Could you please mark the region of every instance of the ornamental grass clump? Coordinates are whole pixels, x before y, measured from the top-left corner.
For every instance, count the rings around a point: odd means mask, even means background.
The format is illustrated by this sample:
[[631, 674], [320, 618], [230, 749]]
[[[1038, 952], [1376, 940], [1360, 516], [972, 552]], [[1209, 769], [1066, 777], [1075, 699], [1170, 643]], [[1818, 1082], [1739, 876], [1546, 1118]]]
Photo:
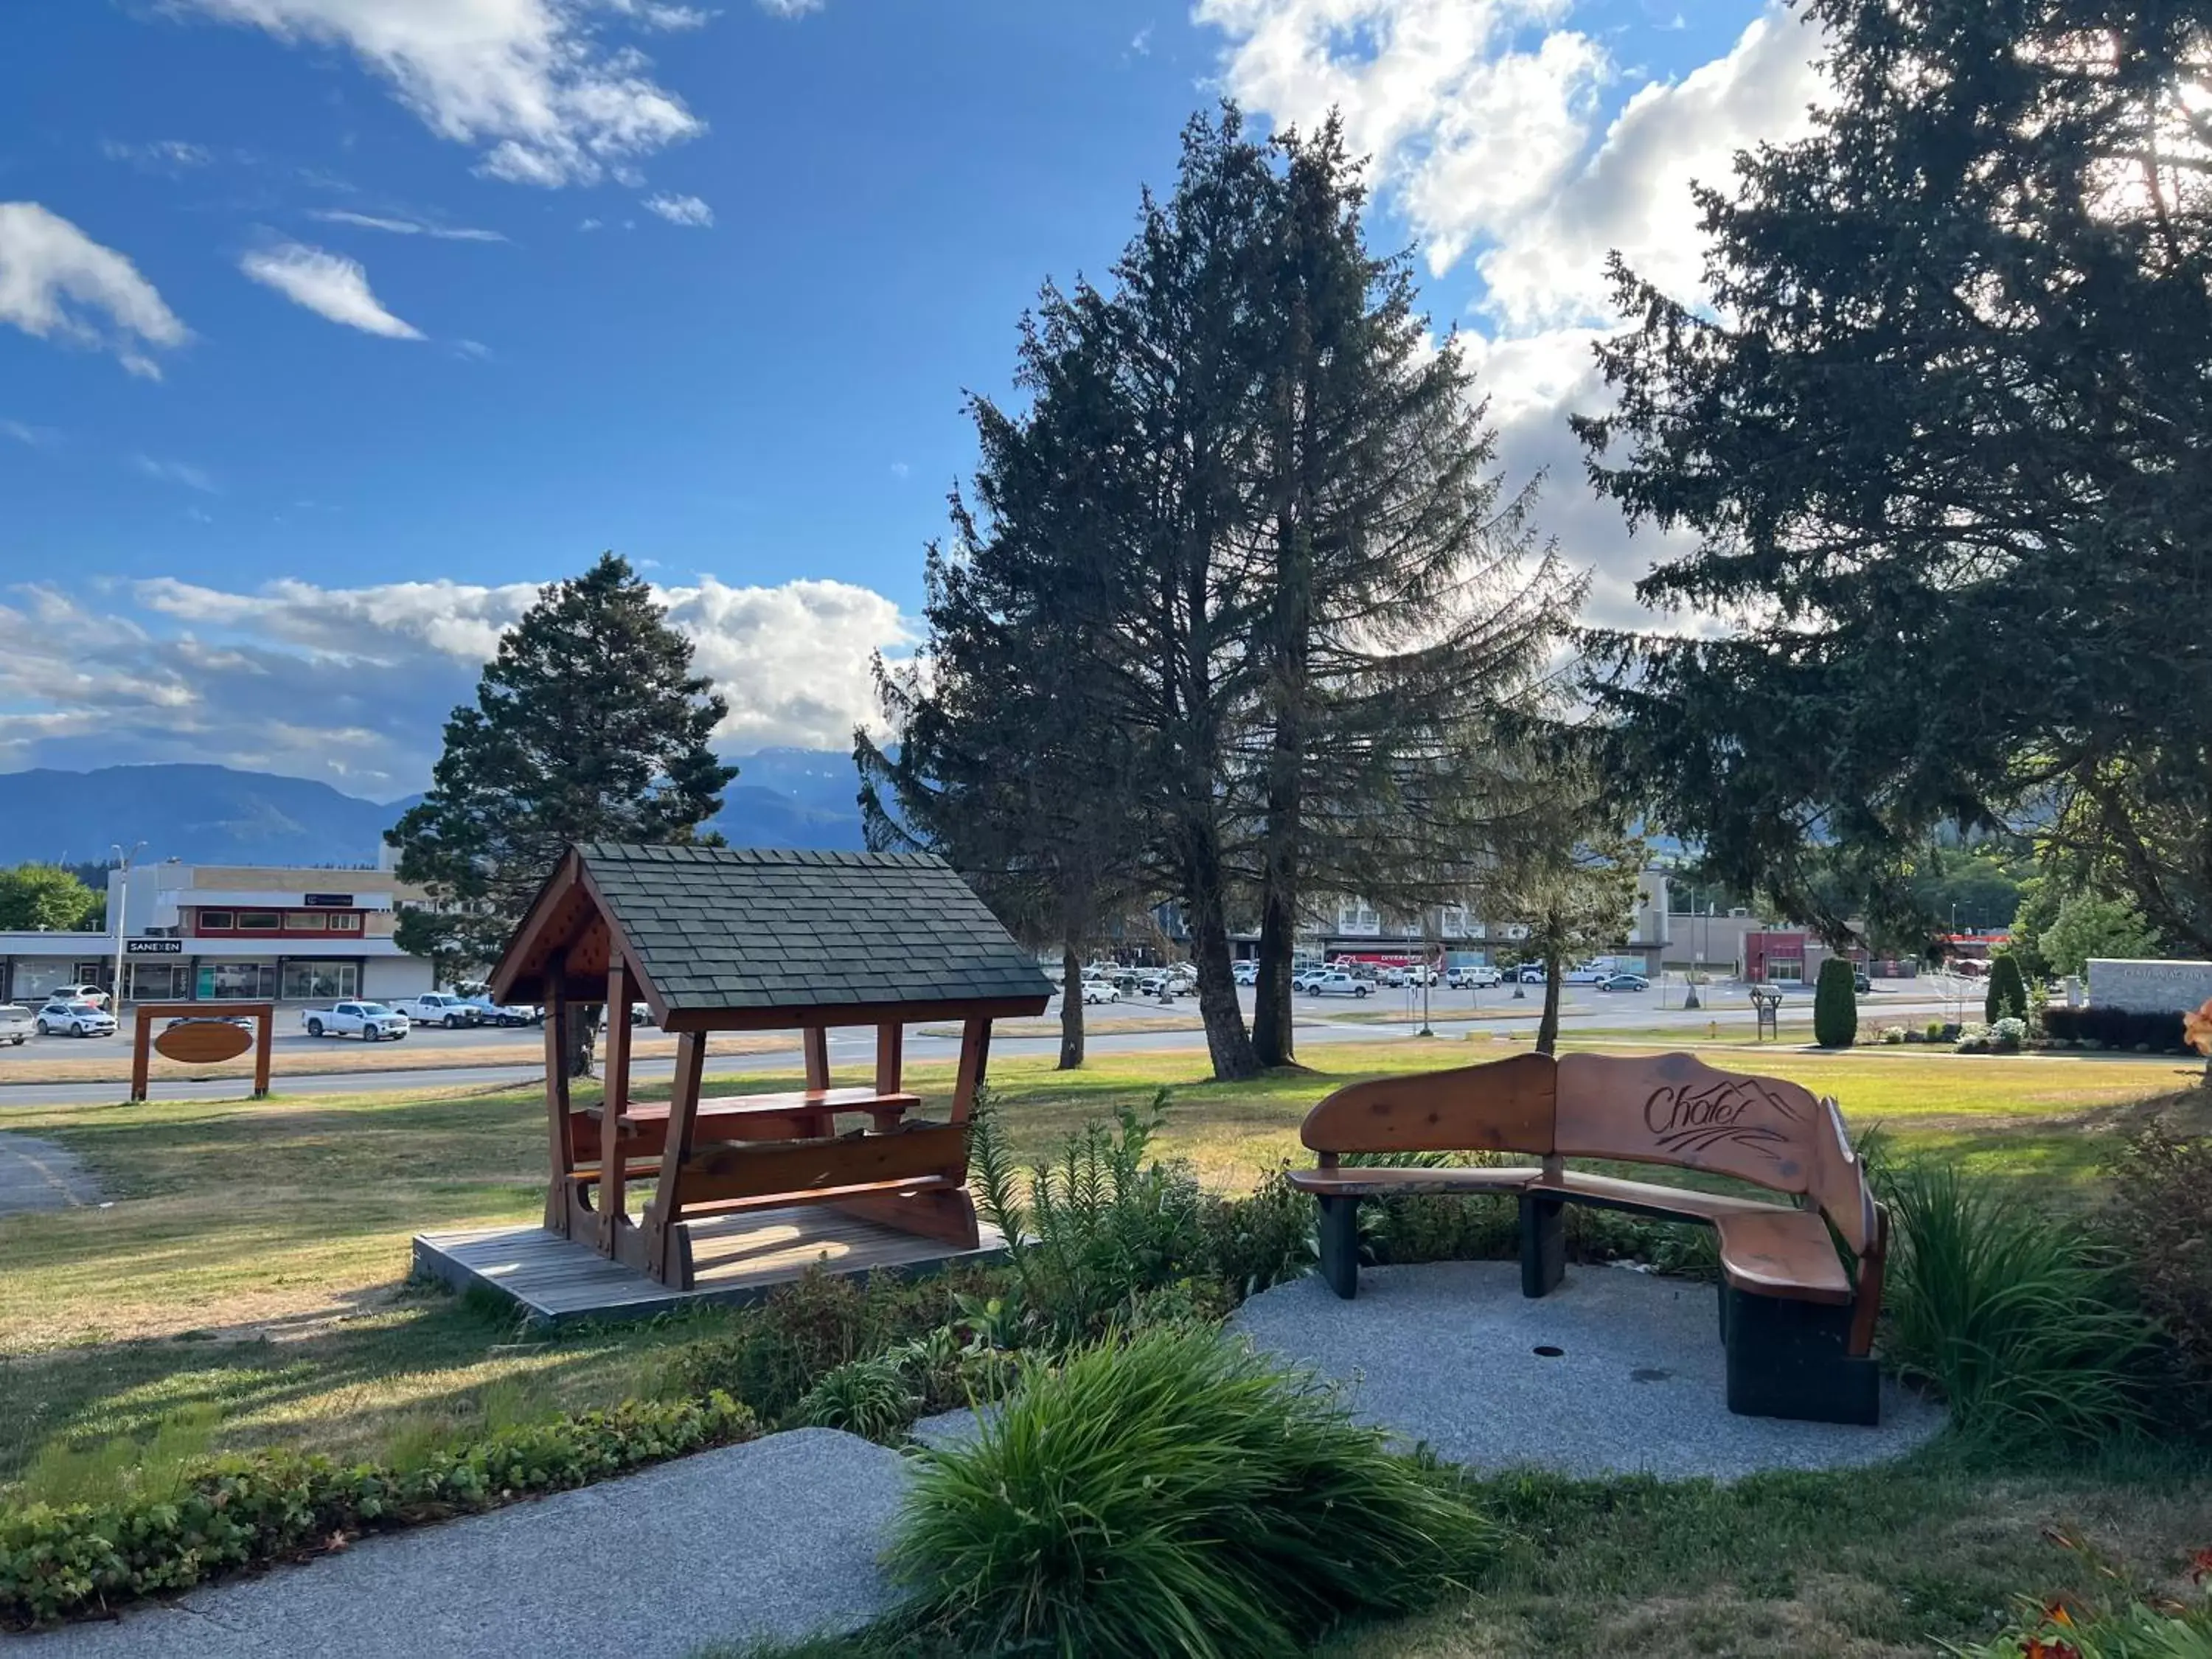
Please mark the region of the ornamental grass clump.
[[1881, 1185], [1899, 1235], [1884, 1302], [1890, 1324], [1887, 1351], [1903, 1369], [1933, 1382], [1948, 1402], [1955, 1425], [1969, 1434], [2000, 1440], [2096, 1440], [2138, 1429], [2146, 1422], [2142, 1373], [2151, 1330], [2134, 1304], [2122, 1266], [2081, 1224], [2021, 1200], [2013, 1189], [1966, 1176], [1951, 1164], [1925, 1161], [1887, 1170]]
[[1300, 1654], [1316, 1634], [1350, 1614], [1405, 1613], [1466, 1586], [1498, 1551], [1498, 1535], [1451, 1474], [1390, 1450], [1382, 1432], [1353, 1425], [1334, 1392], [1305, 1374], [1285, 1371], [1219, 1333], [1170, 1328], [1127, 1340], [1116, 1335], [1052, 1369], [1030, 1361], [1012, 1400], [963, 1446], [923, 1453], [888, 1560], [894, 1576], [915, 1590], [916, 1626], [971, 1652], [1018, 1651], [1125, 1659], [1171, 1653], [1200, 1659]]

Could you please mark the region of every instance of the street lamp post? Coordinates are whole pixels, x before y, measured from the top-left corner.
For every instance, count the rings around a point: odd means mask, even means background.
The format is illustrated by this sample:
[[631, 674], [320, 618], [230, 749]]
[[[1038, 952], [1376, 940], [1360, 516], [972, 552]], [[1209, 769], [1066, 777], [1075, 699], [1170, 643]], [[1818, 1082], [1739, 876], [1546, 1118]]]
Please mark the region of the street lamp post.
[[[1687, 976], [1687, 984], [1683, 1006], [1685, 1011], [1695, 1011], [1702, 1007], [1698, 988], [1698, 966], [1701, 954], [1693, 944], [1692, 967]], [[1687, 919], [1692, 925], [1698, 921], [1696, 901], [1698, 890], [1693, 885], [1690, 894], [1691, 910]], [[1692, 926], [1686, 930], [1694, 942], [1697, 933], [1697, 928]]]
[[115, 939], [114, 968], [111, 988], [112, 1011], [118, 1023], [124, 1000], [124, 983], [123, 975], [131, 864], [147, 843], [141, 840], [126, 854], [118, 842], [110, 844], [121, 872], [121, 883], [115, 907], [113, 923]]

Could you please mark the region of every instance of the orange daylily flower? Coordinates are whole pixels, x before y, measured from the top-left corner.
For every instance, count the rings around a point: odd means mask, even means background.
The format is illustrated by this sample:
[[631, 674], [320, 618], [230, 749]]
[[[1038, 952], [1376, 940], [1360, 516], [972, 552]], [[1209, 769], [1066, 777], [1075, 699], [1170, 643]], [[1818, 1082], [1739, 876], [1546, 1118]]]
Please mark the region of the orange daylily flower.
[[2184, 1016], [2184, 1039], [2200, 1054], [2212, 1056], [2212, 999], [2208, 999], [2197, 1010]]
[[2190, 1558], [2188, 1576], [2192, 1583], [2202, 1583], [2209, 1576], [2212, 1576], [2212, 1547], [2198, 1548]]
[[2080, 1650], [2070, 1644], [2062, 1641], [2045, 1642], [2040, 1637], [2030, 1637], [2025, 1642], [2022, 1651], [2022, 1659], [2081, 1659]]

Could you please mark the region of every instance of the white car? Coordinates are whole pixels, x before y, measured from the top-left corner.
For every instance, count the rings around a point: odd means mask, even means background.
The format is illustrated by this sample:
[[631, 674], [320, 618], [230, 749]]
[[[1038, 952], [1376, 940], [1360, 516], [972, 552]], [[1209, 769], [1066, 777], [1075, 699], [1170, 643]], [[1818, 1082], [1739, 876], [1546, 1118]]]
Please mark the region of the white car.
[[49, 994], [48, 1001], [87, 1001], [103, 1010], [110, 1010], [110, 998], [107, 992], [96, 985], [83, 984], [61, 987]]
[[15, 1046], [21, 1046], [34, 1031], [33, 1017], [28, 1009], [20, 1005], [0, 1003], [0, 1042], [5, 1042]]
[[1502, 983], [1502, 974], [1497, 968], [1485, 964], [1453, 967], [1446, 972], [1444, 982], [1449, 988], [1476, 989], [1493, 988]]
[[450, 993], [431, 993], [398, 1001], [392, 1008], [413, 1024], [439, 1025], [449, 1030], [476, 1026], [483, 1022], [483, 1010], [467, 1000]]
[[66, 1035], [82, 1038], [114, 1035], [118, 1025], [111, 1013], [82, 999], [58, 997], [46, 1003], [33, 1022], [38, 1036]]
[[1435, 969], [1424, 965], [1416, 965], [1406, 969], [1406, 983], [1414, 987], [1434, 986], [1441, 982], [1441, 976]]
[[1321, 975], [1310, 981], [1304, 988], [1310, 994], [1321, 995], [1340, 994], [1364, 998], [1370, 994], [1373, 988], [1369, 982], [1341, 970], [1334, 970]]
[[1256, 962], [1243, 960], [1235, 963], [1232, 968], [1232, 979], [1237, 986], [1253, 986], [1256, 984], [1257, 972]]
[[1394, 965], [1382, 969], [1377, 975], [1382, 985], [1395, 988], [1405, 986], [1408, 981], [1407, 971], [1404, 968]]
[[358, 1036], [365, 1042], [404, 1039], [409, 1033], [411, 1023], [406, 1015], [381, 1003], [354, 1000], [337, 1002], [331, 1009], [304, 1011], [301, 1018], [304, 1027], [309, 1037]]
[[1115, 986], [1106, 981], [1085, 981], [1081, 987], [1081, 1000], [1085, 1005], [1098, 1003], [1117, 1003], [1121, 999], [1121, 993]]
[[1563, 976], [1563, 983], [1568, 985], [1595, 986], [1601, 984], [1613, 975], [1613, 968], [1590, 965], [1571, 969]]
[[1338, 971], [1324, 966], [1312, 966], [1301, 970], [1294, 975], [1291, 981], [1294, 990], [1304, 992], [1310, 990], [1315, 982], [1333, 972]]

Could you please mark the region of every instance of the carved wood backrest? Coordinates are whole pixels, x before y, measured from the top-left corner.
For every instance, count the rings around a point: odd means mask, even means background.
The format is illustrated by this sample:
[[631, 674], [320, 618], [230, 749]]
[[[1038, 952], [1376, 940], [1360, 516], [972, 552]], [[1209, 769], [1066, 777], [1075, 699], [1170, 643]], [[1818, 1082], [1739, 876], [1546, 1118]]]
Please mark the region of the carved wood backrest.
[[1310, 1110], [1300, 1132], [1305, 1147], [1322, 1153], [1494, 1151], [1545, 1155], [1551, 1150], [1555, 1097], [1555, 1063], [1549, 1056], [1528, 1054], [1468, 1067], [1362, 1081], [1335, 1091]]
[[1577, 1053], [1560, 1060], [1557, 1149], [1560, 1155], [1665, 1164], [1734, 1176], [1781, 1192], [1802, 1195], [1812, 1188], [1827, 1115], [1808, 1090], [1784, 1080], [1722, 1072], [1686, 1054], [1624, 1057]]
[[1879, 1235], [1874, 1196], [1862, 1164], [1851, 1145], [1836, 1101], [1824, 1097], [1818, 1102], [1823, 1117], [1820, 1153], [1809, 1193], [1856, 1255], [1864, 1255]]

